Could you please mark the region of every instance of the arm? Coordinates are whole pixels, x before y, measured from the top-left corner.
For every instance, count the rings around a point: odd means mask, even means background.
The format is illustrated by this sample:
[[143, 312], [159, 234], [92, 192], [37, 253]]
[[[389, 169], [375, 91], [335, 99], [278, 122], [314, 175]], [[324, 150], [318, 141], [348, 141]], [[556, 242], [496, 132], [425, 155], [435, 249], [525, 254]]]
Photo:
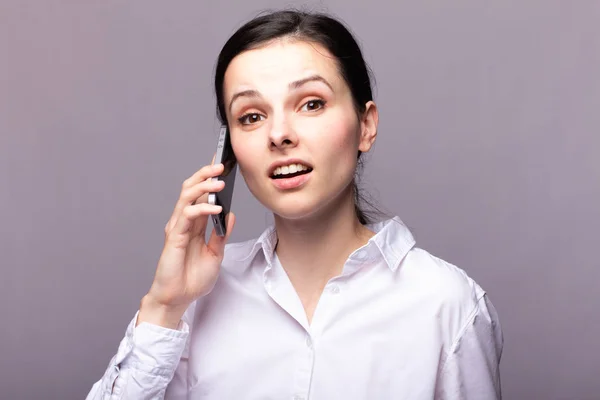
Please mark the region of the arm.
[[181, 194], [171, 217], [165, 227], [165, 243], [150, 290], [142, 300], [139, 312], [130, 324], [115, 356], [111, 361], [102, 379], [95, 384], [88, 395], [87, 400], [114, 399], [170, 399], [185, 398], [187, 390], [187, 355], [184, 354], [191, 324], [182, 317], [190, 304], [211, 291], [218, 277], [226, 243], [233, 229], [235, 218], [232, 212], [227, 215], [227, 234], [223, 237], [218, 237], [213, 229], [208, 242], [205, 237], [208, 216], [219, 214], [223, 207], [206, 203], [208, 193], [221, 191], [224, 186], [223, 181], [211, 179], [223, 173], [223, 164], [205, 166], [183, 182]]
[[138, 320], [139, 312], [134, 317], [127, 328], [125, 336], [119, 346], [117, 353], [111, 360], [101, 380], [95, 383], [85, 400], [116, 399], [185, 399], [187, 394], [187, 359], [190, 318], [193, 314], [195, 303], [185, 313], [176, 329], [169, 328]]
[[440, 400], [501, 400], [501, 388], [499, 366], [503, 345], [503, 336], [497, 313], [487, 296], [483, 295], [479, 300], [476, 308], [452, 346], [447, 355], [438, 375], [435, 399]]

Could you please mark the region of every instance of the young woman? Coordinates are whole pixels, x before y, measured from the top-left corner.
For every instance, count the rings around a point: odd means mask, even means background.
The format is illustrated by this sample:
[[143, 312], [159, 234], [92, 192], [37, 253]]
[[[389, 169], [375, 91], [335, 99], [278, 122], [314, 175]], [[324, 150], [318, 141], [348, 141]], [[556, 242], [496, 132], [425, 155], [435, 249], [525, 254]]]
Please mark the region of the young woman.
[[[244, 25], [227, 41], [218, 58], [215, 85], [219, 118], [230, 127], [232, 145], [242, 174], [252, 194], [274, 214], [275, 224], [257, 239], [233, 245], [213, 233], [207, 243], [204, 239], [208, 216], [221, 210], [206, 203], [207, 193], [223, 190], [223, 183], [210, 180], [223, 171], [223, 165], [206, 165], [184, 182], [179, 200], [165, 228], [165, 243], [153, 283], [102, 379], [94, 385], [87, 399], [473, 399], [500, 399], [499, 363], [503, 341], [498, 316], [483, 290], [462, 270], [416, 247], [410, 232], [397, 217], [372, 224], [360, 209], [354, 177], [362, 154], [370, 150], [377, 135], [378, 109], [373, 101], [368, 70], [355, 39], [341, 23], [325, 15], [283, 11], [261, 16]], [[236, 218], [230, 213], [227, 225], [230, 234]]]

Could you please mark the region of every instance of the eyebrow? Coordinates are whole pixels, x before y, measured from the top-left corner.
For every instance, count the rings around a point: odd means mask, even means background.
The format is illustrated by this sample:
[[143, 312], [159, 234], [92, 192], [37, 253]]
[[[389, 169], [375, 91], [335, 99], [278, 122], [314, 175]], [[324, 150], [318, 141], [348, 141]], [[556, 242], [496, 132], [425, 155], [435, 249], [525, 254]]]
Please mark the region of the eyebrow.
[[[298, 80], [291, 82], [288, 86], [290, 91], [299, 89], [301, 87], [305, 84], [311, 82], [321, 82], [328, 86], [331, 91], [333, 91], [333, 87], [326, 79], [319, 75], [314, 75]], [[234, 94], [229, 104], [229, 112], [231, 113], [232, 106], [235, 100], [241, 97], [258, 98], [262, 98], [262, 95], [256, 90], [251, 89], [249, 90], [244, 90]]]
[[231, 113], [232, 106], [236, 99], [240, 97], [260, 98], [262, 97], [258, 91], [254, 90], [244, 90], [234, 94], [229, 104], [229, 112]]
[[294, 90], [299, 88], [303, 85], [309, 82], [315, 81], [324, 83], [325, 85], [329, 87], [329, 89], [333, 91], [333, 87], [331, 85], [326, 79], [319, 75], [313, 75], [296, 81], [295, 81], [289, 84], [289, 86], [290, 90]]

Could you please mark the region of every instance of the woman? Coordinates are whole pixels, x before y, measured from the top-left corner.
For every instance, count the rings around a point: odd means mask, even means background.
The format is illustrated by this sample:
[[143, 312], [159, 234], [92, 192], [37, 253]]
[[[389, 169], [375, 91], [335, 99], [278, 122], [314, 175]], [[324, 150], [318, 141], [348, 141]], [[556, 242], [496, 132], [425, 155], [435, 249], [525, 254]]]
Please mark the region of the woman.
[[[242, 174], [251, 193], [274, 214], [275, 224], [254, 241], [225, 245], [228, 236], [204, 239], [208, 216], [220, 212], [220, 207], [206, 204], [207, 193], [223, 190], [223, 182], [210, 180], [222, 172], [222, 164], [205, 166], [186, 180], [172, 216], [165, 228], [165, 244], [152, 285], [102, 379], [94, 385], [87, 399], [265, 399], [500, 399], [499, 361], [502, 349], [502, 336], [496, 313], [482, 289], [460, 269], [416, 248], [412, 235], [398, 218], [371, 224], [359, 206], [354, 177], [362, 153], [370, 151], [377, 135], [378, 111], [372, 97], [368, 70], [354, 38], [341, 23], [324, 15], [284, 11], [258, 17], [240, 28], [225, 45], [218, 59], [215, 82], [219, 118], [230, 127], [232, 145]], [[230, 234], [235, 222], [231, 213], [226, 224]]]

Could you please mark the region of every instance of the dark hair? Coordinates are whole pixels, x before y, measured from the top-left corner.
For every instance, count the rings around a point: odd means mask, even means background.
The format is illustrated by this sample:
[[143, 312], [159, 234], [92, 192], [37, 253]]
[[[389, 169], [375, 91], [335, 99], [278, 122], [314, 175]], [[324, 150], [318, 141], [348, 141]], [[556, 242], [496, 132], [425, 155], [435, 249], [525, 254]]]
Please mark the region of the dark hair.
[[[223, 95], [223, 87], [225, 72], [232, 59], [244, 51], [253, 49], [279, 38], [288, 37], [319, 44], [325, 48], [333, 55], [337, 62], [340, 74], [349, 87], [352, 95], [355, 109], [358, 116], [365, 111], [367, 102], [373, 99], [371, 84], [371, 73], [364, 59], [359, 46], [350, 31], [339, 21], [325, 14], [319, 13], [311, 13], [293, 10], [284, 10], [270, 13], [256, 17], [239, 28], [228, 40], [223, 47], [218, 58], [215, 74], [215, 89], [217, 104], [217, 115], [222, 124], [226, 124], [227, 120]], [[355, 178], [353, 185], [355, 212], [362, 225], [372, 222], [368, 212], [360, 207], [360, 203], [367, 203], [371, 209], [377, 210], [359, 191]], [[357, 176], [362, 168], [362, 158], [359, 150], [358, 155]]]

